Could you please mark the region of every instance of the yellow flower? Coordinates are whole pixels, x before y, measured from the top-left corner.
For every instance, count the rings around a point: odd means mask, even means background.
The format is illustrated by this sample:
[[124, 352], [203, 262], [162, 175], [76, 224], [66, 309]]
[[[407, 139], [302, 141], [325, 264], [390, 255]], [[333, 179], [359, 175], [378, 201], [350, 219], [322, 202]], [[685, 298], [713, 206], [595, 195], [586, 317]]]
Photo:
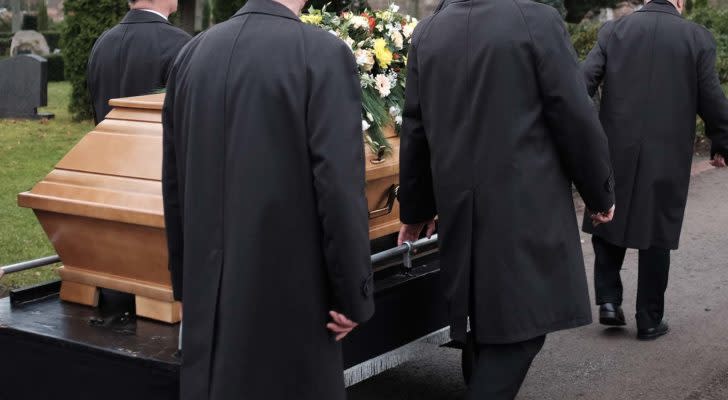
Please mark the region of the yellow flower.
[[379, 38], [374, 41], [374, 52], [377, 59], [381, 68], [387, 68], [391, 64], [393, 57], [392, 52], [387, 48], [387, 44], [385, 40], [381, 38]]
[[308, 15], [301, 15], [300, 18], [302, 22], [309, 24], [317, 25], [321, 23], [323, 19], [323, 15], [306, 14]]

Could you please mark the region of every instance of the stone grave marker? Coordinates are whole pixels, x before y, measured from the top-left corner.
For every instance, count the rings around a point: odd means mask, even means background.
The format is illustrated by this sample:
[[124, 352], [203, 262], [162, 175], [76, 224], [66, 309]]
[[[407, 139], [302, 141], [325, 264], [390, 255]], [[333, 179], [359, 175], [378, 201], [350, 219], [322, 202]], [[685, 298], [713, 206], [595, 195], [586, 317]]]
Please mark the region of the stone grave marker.
[[44, 58], [34, 55], [20, 55], [0, 61], [0, 118], [36, 119], [43, 118], [52, 118], [54, 114], [41, 113], [37, 112], [38, 107], [47, 106], [47, 62]]

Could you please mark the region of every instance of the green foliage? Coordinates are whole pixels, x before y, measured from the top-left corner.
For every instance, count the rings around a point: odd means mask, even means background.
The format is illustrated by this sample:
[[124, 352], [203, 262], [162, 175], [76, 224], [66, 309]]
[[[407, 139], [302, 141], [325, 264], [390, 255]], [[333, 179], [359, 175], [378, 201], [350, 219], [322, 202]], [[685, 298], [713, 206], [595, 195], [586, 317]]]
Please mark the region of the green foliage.
[[214, 22], [217, 23], [223, 22], [231, 17], [241, 8], [246, 4], [246, 0], [214, 0], [212, 13]]
[[64, 4], [66, 19], [62, 33], [61, 45], [63, 49], [65, 68], [65, 76], [72, 84], [71, 100], [69, 104], [69, 110], [75, 120], [91, 119], [92, 115], [92, 107], [86, 83], [86, 69], [88, 57], [95, 41], [102, 33], [118, 23], [128, 10], [127, 0], [66, 0]]
[[[54, 254], [54, 251], [32, 211], [17, 206], [17, 194], [28, 190], [48, 173], [53, 167], [85, 133], [90, 131], [94, 126], [89, 122], [78, 123], [73, 122], [67, 110], [70, 97], [71, 85], [65, 82], [57, 83], [48, 84], [48, 107], [40, 110], [55, 113], [55, 118], [48, 121], [31, 120], [27, 121], [0, 120], [0, 157], [2, 164], [0, 171], [0, 248], [0, 266]], [[13, 274], [5, 275], [0, 281], [0, 297], [4, 288], [16, 288], [57, 278], [54, 267], [50, 267]]]
[[64, 81], [65, 74], [64, 71], [64, 62], [62, 54], [52, 54], [46, 57], [47, 65], [48, 81], [53, 82]]
[[588, 54], [595, 45], [597, 41], [598, 33], [601, 25], [597, 23], [589, 23], [585, 22], [580, 24], [569, 24], [569, 32], [575, 49], [580, 59], [581, 60], [585, 59]]
[[12, 29], [12, 25], [10, 20], [0, 19], [0, 32], [10, 32]]
[[0, 38], [0, 57], [5, 57], [9, 56], [11, 44], [11, 39], [9, 38]]
[[211, 13], [212, 13], [210, 0], [204, 0], [202, 19], [202, 27], [201, 25], [202, 30], [205, 30], [209, 28], [211, 20]]
[[51, 52], [55, 50], [56, 49], [60, 49], [61, 33], [59, 32], [47, 31], [45, 32], [41, 32], [45, 38]]
[[38, 18], [36, 15], [26, 14], [24, 16], [23, 14], [22, 26], [21, 30], [33, 30], [37, 31], [38, 29]]
[[687, 17], [691, 20], [706, 27], [713, 33], [717, 44], [717, 53], [716, 68], [722, 83], [728, 83], [728, 10], [722, 9], [717, 9], [706, 7], [698, 8], [696, 3], [696, 9]]
[[39, 31], [44, 31], [48, 30], [49, 26], [49, 20], [47, 7], [46, 0], [40, 0], [38, 9], [37, 14], [37, 27]]
[[381, 101], [379, 94], [374, 89], [369, 88], [362, 90], [362, 105], [367, 118], [373, 122], [367, 131], [368, 135], [365, 135], [369, 145], [375, 153], [381, 157], [390, 151], [390, 146], [384, 136], [383, 128], [391, 123], [391, 117], [385, 103]]
[[722, 9], [717, 9], [705, 7], [699, 8], [696, 6], [693, 12], [688, 15], [688, 18], [694, 22], [704, 26], [710, 30], [716, 35], [723, 35], [728, 34], [728, 10]]
[[[688, 16], [689, 19], [708, 28], [712, 33], [716, 41], [717, 46], [716, 59], [716, 69], [720, 80], [723, 85], [724, 91], [728, 85], [728, 10], [708, 7], [706, 1], [695, 0], [693, 11]], [[705, 141], [705, 128], [703, 122], [699, 120], [697, 127], [699, 141]]]

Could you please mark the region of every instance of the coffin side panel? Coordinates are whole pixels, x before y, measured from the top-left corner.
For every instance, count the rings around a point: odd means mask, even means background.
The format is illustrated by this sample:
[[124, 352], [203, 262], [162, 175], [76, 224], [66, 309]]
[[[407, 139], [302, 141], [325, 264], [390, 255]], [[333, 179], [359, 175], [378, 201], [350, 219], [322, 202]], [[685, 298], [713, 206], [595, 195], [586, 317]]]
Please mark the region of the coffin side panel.
[[114, 276], [123, 277], [147, 283], [170, 287], [171, 283], [169, 272], [165, 233], [163, 229], [56, 213], [36, 210], [36, 214], [45, 232], [65, 265], [82, 270], [86, 269]]

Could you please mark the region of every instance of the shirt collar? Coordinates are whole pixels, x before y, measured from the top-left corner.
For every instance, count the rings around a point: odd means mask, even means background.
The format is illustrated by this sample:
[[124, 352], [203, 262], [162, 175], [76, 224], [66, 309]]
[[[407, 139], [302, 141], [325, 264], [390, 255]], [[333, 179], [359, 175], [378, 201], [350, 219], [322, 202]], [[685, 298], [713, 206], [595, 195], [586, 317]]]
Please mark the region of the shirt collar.
[[153, 23], [161, 23], [170, 24], [169, 21], [158, 13], [149, 10], [135, 9], [131, 9], [122, 20], [121, 24]]
[[157, 15], [163, 18], [168, 21], [168, 17], [167, 17], [159, 12], [154, 10], [148, 9], [140, 9], [138, 10], [149, 12]]

